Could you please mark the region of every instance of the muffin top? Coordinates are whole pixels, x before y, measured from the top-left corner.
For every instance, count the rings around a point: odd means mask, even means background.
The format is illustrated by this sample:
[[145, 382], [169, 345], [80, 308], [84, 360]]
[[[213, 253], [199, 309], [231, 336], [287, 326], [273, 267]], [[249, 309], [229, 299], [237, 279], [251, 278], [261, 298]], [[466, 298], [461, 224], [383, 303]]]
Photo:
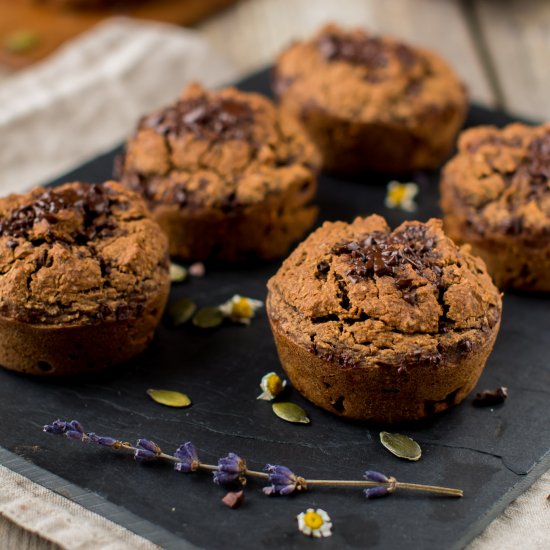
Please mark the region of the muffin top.
[[491, 126], [476, 127], [463, 132], [459, 140], [459, 152], [444, 168], [442, 184], [451, 188], [460, 208], [464, 208], [468, 224], [482, 235], [488, 232], [510, 236], [531, 236], [546, 235], [550, 234], [550, 123], [534, 127], [516, 123], [501, 129]]
[[345, 30], [331, 24], [323, 28], [309, 41], [295, 43], [282, 53], [277, 60], [275, 78], [275, 91], [279, 97], [292, 96], [292, 101], [301, 105], [302, 109], [319, 108], [337, 117], [363, 122], [376, 121], [397, 122], [411, 126], [420, 116], [441, 114], [449, 106], [464, 105], [466, 98], [464, 87], [454, 72], [439, 56], [425, 49], [413, 48], [389, 37], [373, 36], [361, 29]]
[[136, 133], [127, 143], [125, 155], [120, 162], [119, 173], [123, 184], [141, 193], [154, 209], [161, 205], [176, 205], [182, 208], [211, 208], [227, 210], [260, 202], [270, 194], [283, 192], [310, 179], [321, 163], [318, 152], [294, 119], [278, 110], [270, 100], [258, 94], [241, 92], [232, 87], [217, 91], [208, 91], [197, 84], [190, 84], [176, 103], [142, 118]]
[[458, 248], [443, 232], [441, 220], [431, 219], [427, 223], [405, 222], [392, 232], [382, 217], [373, 215], [366, 218], [357, 218], [353, 223], [327, 222], [312, 234], [287, 258], [278, 272], [268, 283], [270, 318], [292, 339], [321, 357], [347, 367], [376, 363], [397, 366], [426, 363], [436, 365], [440, 362], [442, 352], [467, 353], [484, 343], [488, 334], [500, 321], [501, 299], [487, 272], [482, 260], [469, 254], [467, 247]]
[[50, 189], [38, 188], [25, 195], [11, 195], [0, 200], [0, 315], [26, 323], [52, 325], [76, 325], [131, 318], [140, 314], [146, 302], [168, 283], [167, 239], [149, 215], [145, 203], [138, 195], [123, 188], [118, 182], [108, 182], [104, 184], [71, 183]]

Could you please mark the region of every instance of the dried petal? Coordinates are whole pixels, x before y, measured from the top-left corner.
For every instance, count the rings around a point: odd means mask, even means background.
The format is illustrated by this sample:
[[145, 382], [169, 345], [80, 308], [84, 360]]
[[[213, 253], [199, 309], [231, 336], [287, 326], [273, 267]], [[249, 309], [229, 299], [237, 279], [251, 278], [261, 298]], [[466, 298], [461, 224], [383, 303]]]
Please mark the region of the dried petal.
[[187, 442], [179, 446], [174, 455], [179, 461], [179, 462], [175, 464], [174, 469], [181, 472], [187, 473], [195, 471], [199, 469], [200, 463], [196, 449], [191, 442]]
[[479, 407], [492, 406], [496, 405], [501, 404], [505, 401], [508, 396], [508, 389], [505, 387], [500, 387], [494, 390], [483, 390], [477, 393], [473, 401], [473, 405]]
[[396, 456], [407, 460], [416, 461], [420, 459], [422, 452], [419, 444], [409, 437], [401, 434], [393, 434], [386, 432], [380, 432], [380, 440], [383, 446]]
[[377, 498], [379, 497], [386, 496], [390, 494], [390, 491], [388, 487], [382, 486], [379, 486], [375, 487], [371, 487], [364, 490], [364, 493], [367, 499]]
[[183, 282], [187, 277], [187, 269], [179, 264], [174, 263], [170, 263], [169, 271], [170, 281], [173, 282]]
[[196, 277], [203, 277], [205, 274], [205, 267], [203, 263], [201, 262], [195, 262], [189, 267], [188, 271], [191, 276]]
[[177, 391], [168, 390], [152, 389], [148, 389], [147, 393], [154, 401], [158, 403], [166, 406], [180, 408], [190, 406], [192, 402], [189, 397], [185, 394]]
[[289, 402], [279, 402], [272, 405], [273, 412], [280, 418], [288, 422], [295, 423], [300, 423], [309, 424], [310, 420], [307, 414], [304, 409], [297, 405], [293, 403]]
[[229, 492], [222, 498], [222, 502], [227, 506], [233, 509], [237, 508], [241, 505], [244, 500], [244, 490], [233, 492]]
[[167, 312], [173, 324], [176, 326], [182, 325], [191, 319], [197, 310], [196, 304], [190, 299], [184, 297], [170, 303], [167, 308]]
[[192, 321], [195, 326], [202, 328], [213, 328], [219, 326], [223, 322], [224, 316], [218, 307], [214, 307], [210, 306], [201, 308], [194, 316]]
[[380, 482], [383, 483], [388, 482], [389, 478], [383, 474], [379, 472], [370, 470], [367, 470], [364, 475], [365, 478], [370, 481]]
[[231, 484], [238, 482], [245, 486], [246, 480], [245, 474], [247, 468], [246, 461], [234, 453], [230, 452], [226, 457], [223, 457], [218, 460], [218, 471], [213, 471], [213, 480], [215, 483], [220, 485]]

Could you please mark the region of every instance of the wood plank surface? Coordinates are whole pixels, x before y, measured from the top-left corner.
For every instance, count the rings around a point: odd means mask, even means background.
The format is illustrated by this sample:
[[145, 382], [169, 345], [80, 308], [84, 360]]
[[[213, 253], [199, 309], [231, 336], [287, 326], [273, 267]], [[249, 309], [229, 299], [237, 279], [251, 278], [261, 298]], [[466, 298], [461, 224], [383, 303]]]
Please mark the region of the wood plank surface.
[[[235, 2], [235, 0], [145, 0], [125, 9], [118, 7], [99, 9], [88, 9], [80, 10], [60, 7], [54, 3], [40, 2], [36, 0], [0, 0], [0, 65], [11, 68], [19, 68], [24, 67], [46, 56], [66, 41], [87, 30], [105, 18], [115, 15], [123, 15], [185, 25], [191, 25], [214, 12]], [[36, 46], [20, 52], [11, 52], [5, 47], [13, 35], [20, 32], [31, 33], [37, 38]]]
[[216, 15], [198, 26], [203, 35], [218, 49], [226, 54], [235, 65], [245, 74], [271, 63], [279, 51], [293, 40], [308, 36], [326, 21], [333, 21], [350, 26], [362, 26], [380, 33], [389, 33], [415, 44], [427, 46], [436, 50], [453, 65], [468, 85], [473, 99], [488, 105], [494, 105], [495, 98], [478, 55], [460, 2], [452, 0], [316, 0], [246, 0], [239, 3], [231, 9]]
[[483, 39], [494, 67], [498, 85], [503, 99], [503, 107], [511, 112], [537, 120], [550, 120], [550, 0], [476, 0], [472, 5], [479, 23]]

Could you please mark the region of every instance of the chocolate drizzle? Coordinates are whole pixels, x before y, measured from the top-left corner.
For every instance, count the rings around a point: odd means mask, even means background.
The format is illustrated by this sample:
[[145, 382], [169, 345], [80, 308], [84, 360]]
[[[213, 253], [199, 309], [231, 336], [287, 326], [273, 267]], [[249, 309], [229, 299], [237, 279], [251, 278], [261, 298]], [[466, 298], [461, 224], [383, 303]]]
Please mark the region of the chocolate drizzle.
[[[43, 221], [47, 222], [49, 226], [54, 226], [60, 219], [59, 214], [64, 210], [71, 210], [79, 212], [82, 217], [82, 222], [76, 231], [71, 234], [69, 238], [79, 243], [83, 243], [95, 238], [98, 233], [107, 228], [112, 229], [106, 218], [110, 212], [112, 204], [108, 189], [98, 184], [92, 184], [58, 190], [52, 189], [46, 191], [29, 203], [18, 207], [10, 212], [8, 216], [0, 220], [0, 236], [5, 236], [32, 240], [31, 232], [36, 225]], [[50, 232], [40, 238], [50, 237], [56, 240], [62, 240], [60, 235], [55, 236]]]
[[[439, 286], [442, 271], [438, 264], [440, 256], [434, 249], [437, 240], [428, 234], [428, 228], [422, 224], [409, 224], [402, 229], [393, 233], [375, 232], [363, 239], [339, 244], [332, 249], [332, 253], [337, 256], [345, 255], [349, 256], [350, 269], [347, 273], [349, 280], [354, 283], [362, 279], [386, 276], [393, 276], [396, 287], [402, 291], [409, 289], [413, 283], [410, 272], [407, 268], [408, 265], [417, 273]], [[405, 292], [406, 298], [409, 303], [414, 301], [414, 296], [409, 292]]]
[[327, 61], [345, 61], [354, 65], [359, 65], [374, 69], [386, 67], [389, 63], [391, 57], [396, 58], [403, 67], [410, 68], [418, 62], [418, 56], [412, 49], [403, 44], [396, 44], [385, 42], [381, 38], [364, 35], [356, 35], [329, 33], [321, 36], [317, 41], [316, 46]]
[[171, 135], [180, 136], [185, 133], [192, 133], [199, 139], [220, 140], [233, 140], [252, 141], [252, 127], [254, 120], [254, 114], [250, 106], [245, 103], [228, 98], [201, 96], [182, 100], [160, 111], [144, 117], [139, 124], [140, 128], [151, 128], [164, 135]]

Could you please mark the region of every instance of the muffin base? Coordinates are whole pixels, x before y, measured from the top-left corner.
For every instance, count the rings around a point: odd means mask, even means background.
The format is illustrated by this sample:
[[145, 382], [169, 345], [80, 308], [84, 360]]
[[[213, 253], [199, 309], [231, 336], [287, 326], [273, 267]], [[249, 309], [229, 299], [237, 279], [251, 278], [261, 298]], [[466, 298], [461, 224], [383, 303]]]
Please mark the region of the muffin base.
[[[465, 106], [453, 106], [424, 116], [414, 128], [390, 122], [362, 122], [335, 117], [330, 113], [314, 105], [310, 105], [300, 108], [283, 97], [281, 105], [299, 118], [310, 137], [321, 151], [324, 170], [345, 175], [350, 175], [368, 170], [393, 173], [408, 173], [425, 169], [432, 169], [441, 165], [451, 153], [455, 137], [463, 123], [466, 112]], [[431, 132], [426, 132], [425, 128], [429, 128]]]
[[[466, 354], [446, 352], [439, 365], [401, 365], [387, 366], [374, 364], [366, 366], [345, 368], [333, 362], [322, 359], [287, 336], [270, 316], [270, 322], [280, 361], [292, 384], [303, 396], [318, 406], [339, 416], [378, 423], [394, 423], [425, 418], [446, 410], [459, 403], [469, 394], [476, 384], [492, 349], [500, 326], [500, 321], [491, 329], [483, 346], [472, 349]], [[402, 374], [397, 372], [398, 367], [405, 367], [406, 372]]]
[[230, 261], [244, 260], [249, 258], [267, 260], [279, 258], [285, 255], [292, 244], [301, 238], [313, 224], [317, 216], [318, 208], [308, 204], [315, 194], [316, 184], [313, 180], [303, 184], [303, 188], [296, 190], [291, 194], [269, 196], [262, 202], [228, 212], [218, 209], [202, 209], [180, 208], [175, 205], [161, 205], [153, 209], [153, 217], [168, 236], [170, 256], [184, 260], [193, 261], [211, 259]]
[[155, 329], [162, 315], [169, 293], [169, 284], [166, 284], [158, 294], [146, 304], [143, 312], [136, 318], [117, 321], [107, 321], [92, 325], [33, 325], [0, 316], [0, 365], [10, 370], [40, 376], [66, 376], [96, 372], [126, 361], [142, 352], [149, 344], [153, 338]]

